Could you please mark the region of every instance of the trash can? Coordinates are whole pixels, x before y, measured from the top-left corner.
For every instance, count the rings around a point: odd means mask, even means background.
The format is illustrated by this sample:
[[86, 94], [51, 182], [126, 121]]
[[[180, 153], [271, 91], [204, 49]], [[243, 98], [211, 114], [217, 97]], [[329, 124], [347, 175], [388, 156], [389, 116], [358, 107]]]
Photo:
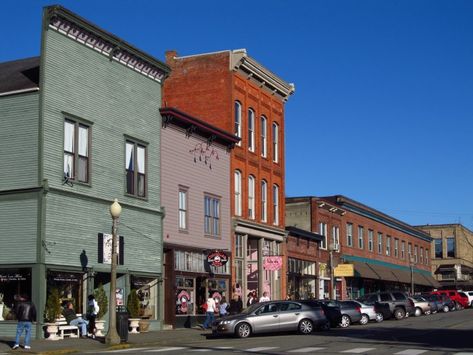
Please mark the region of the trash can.
[[128, 340], [128, 323], [129, 315], [128, 313], [124, 307], [119, 307], [117, 308], [116, 317], [116, 321], [117, 331], [119, 335], [121, 343], [122, 342], [127, 342]]

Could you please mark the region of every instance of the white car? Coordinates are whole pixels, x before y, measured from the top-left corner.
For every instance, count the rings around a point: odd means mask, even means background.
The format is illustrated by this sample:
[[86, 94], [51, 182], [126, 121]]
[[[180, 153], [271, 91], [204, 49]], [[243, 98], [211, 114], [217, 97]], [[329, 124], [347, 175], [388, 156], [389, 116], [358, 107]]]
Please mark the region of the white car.
[[362, 317], [359, 323], [363, 325], [367, 324], [368, 322], [372, 320], [378, 322], [382, 322], [384, 318], [382, 314], [383, 313], [377, 313], [374, 308], [374, 305], [367, 305], [355, 300], [349, 300], [351, 301], [346, 301], [344, 302], [354, 303], [358, 306], [359, 306], [361, 311]]
[[472, 306], [473, 308], [473, 291], [458, 291], [465, 294], [468, 298], [468, 302], [471, 308]]

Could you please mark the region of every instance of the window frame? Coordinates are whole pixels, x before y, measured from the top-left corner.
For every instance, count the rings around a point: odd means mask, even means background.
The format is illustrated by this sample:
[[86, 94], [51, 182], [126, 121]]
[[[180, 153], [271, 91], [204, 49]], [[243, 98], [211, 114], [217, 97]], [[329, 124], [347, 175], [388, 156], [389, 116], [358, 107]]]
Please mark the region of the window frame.
[[262, 180], [261, 181], [261, 222], [262, 222], [266, 223], [268, 218], [266, 217], [268, 216], [267, 211], [268, 213], [267, 206], [267, 195], [268, 197], [267, 190], [268, 182], [264, 179]]
[[260, 120], [261, 128], [260, 126], [261, 138], [261, 155], [263, 158], [267, 158], [267, 120], [266, 116], [262, 115], [261, 116]]
[[[221, 231], [221, 198], [212, 194], [204, 193], [204, 235], [210, 237], [216, 238], [221, 237], [222, 232]], [[214, 213], [215, 203], [217, 203], [218, 210], [218, 216], [215, 216]], [[207, 209], [207, 200], [209, 200], [209, 212]], [[217, 228], [215, 228], [215, 222], [217, 222]], [[210, 212], [210, 214], [207, 213]]]
[[358, 248], [362, 250], [364, 250], [364, 227], [362, 226], [358, 226]]
[[248, 111], [248, 150], [251, 152], [255, 152], [256, 148], [255, 145], [255, 111], [251, 108], [249, 108]]
[[372, 252], [374, 251], [374, 231], [372, 229], [368, 229], [368, 249], [371, 253]]
[[253, 175], [249, 175], [248, 178], [248, 210], [247, 208], [248, 213], [247, 215], [249, 219], [250, 219], [254, 220], [256, 215], [255, 206], [255, 192], [256, 188], [255, 183], [256, 179]]
[[399, 240], [398, 238], [394, 238], [394, 256], [395, 258], [399, 258]]
[[[455, 258], [456, 254], [456, 241], [454, 236], [450, 236], [446, 237], [446, 257], [449, 258]], [[451, 253], [449, 249], [450, 248], [449, 243], [449, 242], [452, 242], [452, 247], [453, 249]]]
[[[434, 239], [434, 256], [436, 259], [440, 259], [443, 258], [443, 242], [442, 238], [438, 238]], [[439, 245], [440, 247], [440, 252], [438, 255], [437, 251]]]
[[353, 247], [353, 223], [346, 222], [346, 238], [347, 246], [349, 247]]
[[272, 140], [273, 140], [272, 144], [273, 152], [272, 150], [273, 163], [279, 163], [279, 126], [276, 122], [272, 122]]
[[[188, 231], [188, 217], [189, 213], [188, 212], [189, 208], [188, 201], [188, 191], [189, 191], [188, 187], [180, 186], [179, 185], [178, 194], [178, 227], [179, 231]], [[181, 209], [181, 194], [185, 195], [184, 196], [184, 202], [185, 206]], [[184, 225], [182, 228], [181, 224], [181, 212], [183, 213], [184, 217], [183, 223]]]
[[378, 232], [377, 235], [378, 252], [379, 255], [382, 255], [383, 253], [383, 234], [380, 232]]
[[242, 114], [242, 107], [241, 103], [237, 100], [235, 100], [234, 105], [234, 133], [236, 137], [240, 138], [240, 139], [236, 144], [236, 145], [241, 146], [242, 130], [242, 120], [241, 122]]
[[273, 210], [273, 225], [278, 226], [280, 222], [280, 215], [279, 210], [280, 206], [279, 201], [280, 201], [279, 194], [279, 187], [277, 184], [273, 184], [272, 192]]
[[[63, 124], [63, 179], [86, 185], [90, 185], [91, 181], [91, 175], [90, 171], [91, 167], [91, 147], [92, 125], [90, 122], [73, 117], [69, 114], [65, 114]], [[86, 156], [82, 156], [79, 151], [80, 149], [80, 140], [81, 136], [80, 131], [81, 128], [87, 128], [87, 142], [86, 146], [87, 154]], [[73, 124], [72, 151], [66, 151], [66, 123]], [[79, 180], [79, 173], [80, 159], [86, 157], [86, 180]], [[72, 157], [72, 176], [65, 176], [67, 175], [65, 167], [66, 160], [65, 159], [66, 155]]]
[[242, 172], [238, 169], [234, 171], [234, 203], [235, 215], [238, 216], [242, 216]]
[[[134, 197], [142, 199], [147, 199], [148, 195], [148, 144], [139, 140], [131, 138], [132, 137], [125, 136], [125, 194], [128, 196]], [[134, 166], [133, 175], [133, 191], [132, 193], [128, 191], [128, 177], [127, 158], [127, 144], [133, 144], [133, 162]], [[138, 152], [138, 148], [144, 149], [144, 175], [144, 182], [143, 195], [138, 195], [139, 173], [137, 168]]]
[[322, 222], [319, 222], [319, 234], [323, 236], [325, 238], [321, 241], [320, 248], [320, 249], [327, 250], [328, 248], [327, 233], [328, 235], [328, 224], [324, 222], [320, 221]]
[[386, 238], [386, 256], [391, 256], [391, 236], [387, 235]]

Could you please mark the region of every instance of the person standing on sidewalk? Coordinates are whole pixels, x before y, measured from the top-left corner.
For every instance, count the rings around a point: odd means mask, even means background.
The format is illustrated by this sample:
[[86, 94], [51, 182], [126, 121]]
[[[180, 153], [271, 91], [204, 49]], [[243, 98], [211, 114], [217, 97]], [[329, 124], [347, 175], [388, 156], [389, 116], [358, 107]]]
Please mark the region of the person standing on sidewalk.
[[203, 328], [205, 329], [209, 329], [211, 327], [214, 320], [214, 313], [216, 309], [216, 305], [215, 300], [211, 297], [210, 296], [207, 300], [206, 305], [207, 306], [206, 313], [206, 318], [203, 324]]
[[266, 302], [270, 301], [270, 297], [268, 296], [268, 292], [264, 291], [266, 292], [263, 292], [263, 296], [259, 299], [260, 304], [262, 302]]
[[16, 335], [15, 343], [12, 349], [18, 349], [20, 345], [20, 338], [24, 329], [25, 333], [24, 344], [24, 349], [31, 349], [31, 336], [32, 322], [36, 322], [36, 309], [33, 303], [28, 301], [27, 296], [23, 295], [19, 297], [18, 302], [15, 307], [14, 312], [18, 321]]
[[88, 297], [87, 311], [86, 316], [89, 323], [88, 326], [88, 331], [91, 335], [92, 338], [95, 338], [95, 331], [96, 333], [95, 325], [95, 321], [100, 308], [99, 307], [97, 302], [95, 299], [94, 295], [90, 294]]

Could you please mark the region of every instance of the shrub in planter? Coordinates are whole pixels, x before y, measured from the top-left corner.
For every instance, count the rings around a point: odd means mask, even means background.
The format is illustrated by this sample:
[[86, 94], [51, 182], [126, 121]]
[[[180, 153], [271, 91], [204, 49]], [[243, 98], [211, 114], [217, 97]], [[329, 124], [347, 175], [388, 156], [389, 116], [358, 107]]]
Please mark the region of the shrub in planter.
[[130, 316], [130, 318], [139, 318], [140, 314], [140, 302], [137, 293], [135, 289], [132, 289], [127, 299], [127, 309]]
[[57, 288], [52, 288], [49, 294], [46, 302], [44, 314], [44, 318], [46, 322], [54, 323], [56, 319], [60, 317], [62, 309], [61, 310], [60, 297], [59, 292]]
[[97, 303], [99, 307], [99, 311], [97, 315], [98, 320], [102, 319], [107, 312], [108, 310], [108, 299], [106, 293], [104, 289], [103, 284], [100, 283], [98, 287], [94, 292], [94, 296]]

